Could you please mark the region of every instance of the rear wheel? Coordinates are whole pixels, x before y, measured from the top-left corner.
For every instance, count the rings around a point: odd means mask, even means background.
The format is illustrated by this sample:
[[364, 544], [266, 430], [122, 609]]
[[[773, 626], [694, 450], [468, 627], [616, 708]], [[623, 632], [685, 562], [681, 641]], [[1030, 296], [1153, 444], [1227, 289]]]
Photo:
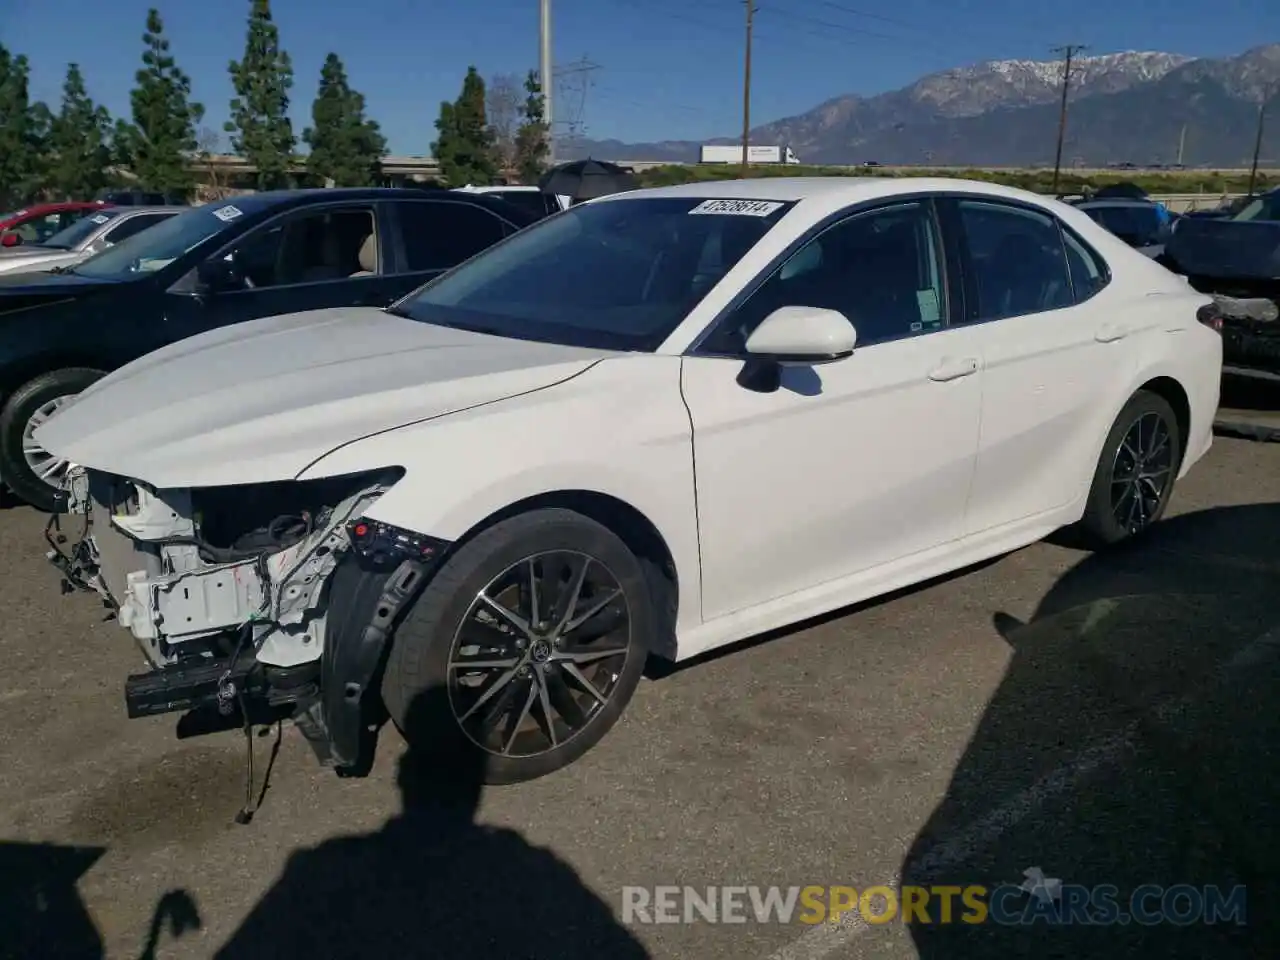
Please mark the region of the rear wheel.
[[643, 567], [619, 537], [603, 525], [566, 509], [544, 509], [522, 514], [496, 524], [459, 549], [426, 588], [396, 633], [383, 682], [383, 697], [389, 712], [415, 752], [483, 767], [482, 779], [489, 783], [515, 783], [543, 776], [575, 761], [600, 740], [618, 719], [638, 684], [653, 637], [655, 615]]
[[53, 510], [55, 498], [69, 465], [67, 461], [46, 451], [33, 437], [34, 431], [77, 395], [106, 374], [102, 371], [85, 368], [63, 368], [42, 375], [17, 388], [0, 410], [0, 477], [15, 495], [42, 510]]
[[1183, 453], [1177, 418], [1168, 402], [1158, 395], [1147, 391], [1139, 391], [1128, 402], [1112, 426], [1097, 465], [1081, 528], [1093, 545], [1103, 546], [1119, 542], [1140, 534], [1161, 518], [1169, 502]]

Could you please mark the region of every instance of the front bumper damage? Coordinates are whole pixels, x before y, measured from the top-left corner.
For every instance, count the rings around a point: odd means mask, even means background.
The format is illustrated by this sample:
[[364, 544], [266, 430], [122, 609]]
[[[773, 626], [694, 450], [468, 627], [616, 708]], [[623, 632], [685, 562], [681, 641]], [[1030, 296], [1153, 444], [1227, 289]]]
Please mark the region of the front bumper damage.
[[364, 518], [365, 511], [400, 477], [396, 470], [325, 480], [197, 490], [156, 490], [143, 483], [76, 467], [69, 470], [61, 510], [50, 519], [48, 559], [62, 572], [64, 591], [94, 591], [136, 641], [150, 669], [127, 678], [125, 696], [129, 717], [184, 711], [211, 714], [242, 724], [291, 715], [322, 761], [347, 771], [365, 764], [372, 687], [392, 628], [448, 545], [441, 541]]

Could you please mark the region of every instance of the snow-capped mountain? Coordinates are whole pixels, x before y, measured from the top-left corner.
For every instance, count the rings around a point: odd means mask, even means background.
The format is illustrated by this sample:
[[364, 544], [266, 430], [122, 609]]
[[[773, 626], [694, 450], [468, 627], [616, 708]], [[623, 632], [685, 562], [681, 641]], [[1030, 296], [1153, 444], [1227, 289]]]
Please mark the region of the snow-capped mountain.
[[[868, 98], [853, 94], [833, 98], [805, 113], [766, 124], [752, 131], [754, 143], [790, 145], [803, 160], [816, 163], [852, 163], [1025, 164], [1046, 162], [1052, 150], [1064, 61], [1002, 60], [979, 63], [931, 74], [901, 89]], [[1239, 164], [1243, 144], [1253, 133], [1258, 100], [1271, 88], [1280, 93], [1280, 43], [1225, 59], [1199, 59], [1168, 52], [1131, 51], [1073, 58], [1068, 146], [1071, 157], [1092, 164], [1129, 160], [1134, 162], [1173, 161], [1178, 142], [1190, 150], [1186, 163]], [[699, 143], [631, 144], [589, 141], [576, 145], [578, 154], [613, 159], [695, 161]], [[733, 143], [737, 138], [713, 138], [704, 142]]]

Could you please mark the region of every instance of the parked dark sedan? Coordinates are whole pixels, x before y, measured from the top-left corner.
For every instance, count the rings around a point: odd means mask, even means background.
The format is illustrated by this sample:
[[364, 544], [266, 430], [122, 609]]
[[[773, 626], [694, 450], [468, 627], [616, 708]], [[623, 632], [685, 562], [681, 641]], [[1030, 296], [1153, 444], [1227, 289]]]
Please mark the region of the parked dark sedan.
[[497, 198], [461, 192], [381, 189], [324, 189], [260, 193], [190, 209], [91, 258], [51, 274], [0, 277], [0, 478], [19, 497], [45, 510], [54, 507], [54, 491], [68, 465], [35, 445], [31, 433], [62, 405], [106, 373], [167, 344], [214, 328], [271, 315], [342, 306], [387, 306], [431, 278], [534, 222], [538, 218]]

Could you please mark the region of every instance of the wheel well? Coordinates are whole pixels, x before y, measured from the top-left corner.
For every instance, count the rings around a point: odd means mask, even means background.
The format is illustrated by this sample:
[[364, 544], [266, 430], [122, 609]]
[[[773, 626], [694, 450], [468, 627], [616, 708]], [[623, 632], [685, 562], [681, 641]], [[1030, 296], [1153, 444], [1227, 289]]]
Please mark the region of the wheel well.
[[515, 502], [490, 515], [467, 532], [459, 543], [471, 539], [481, 531], [515, 515], [545, 508], [561, 508], [576, 512], [605, 526], [620, 538], [641, 562], [653, 596], [654, 608], [660, 619], [658, 648], [650, 652], [673, 661], [676, 654], [675, 628], [679, 596], [678, 573], [670, 550], [657, 528], [643, 513], [624, 501], [610, 495], [584, 490], [565, 490], [541, 494]]
[[1151, 379], [1139, 389], [1154, 393], [1169, 403], [1176, 417], [1180, 440], [1180, 449], [1185, 452], [1189, 437], [1191, 412], [1188, 396], [1180, 383], [1172, 378], [1163, 376]]

